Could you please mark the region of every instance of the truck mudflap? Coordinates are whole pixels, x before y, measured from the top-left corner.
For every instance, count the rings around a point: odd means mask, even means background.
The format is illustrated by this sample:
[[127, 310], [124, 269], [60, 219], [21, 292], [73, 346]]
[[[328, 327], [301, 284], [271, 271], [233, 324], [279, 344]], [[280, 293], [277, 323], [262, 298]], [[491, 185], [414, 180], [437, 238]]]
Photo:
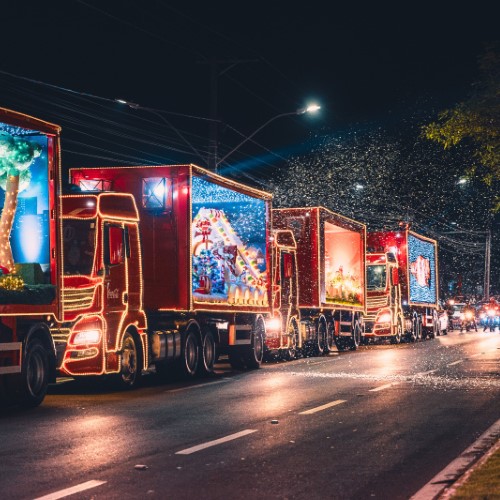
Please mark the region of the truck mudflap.
[[9, 374], [21, 373], [22, 346], [22, 342], [11, 342], [9, 343], [0, 343], [0, 375]]

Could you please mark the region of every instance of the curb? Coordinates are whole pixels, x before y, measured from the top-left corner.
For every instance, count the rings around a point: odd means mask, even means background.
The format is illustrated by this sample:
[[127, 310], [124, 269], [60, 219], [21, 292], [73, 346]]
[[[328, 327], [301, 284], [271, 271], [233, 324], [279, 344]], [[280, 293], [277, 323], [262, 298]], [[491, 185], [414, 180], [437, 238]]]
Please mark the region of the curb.
[[458, 488], [467, 482], [471, 474], [476, 470], [481, 468], [486, 462], [496, 451], [500, 450], [500, 439], [498, 439], [496, 443], [478, 460], [474, 464], [454, 483], [449, 487], [445, 489], [443, 493], [439, 496], [439, 500], [447, 500], [451, 499], [456, 492]]
[[453, 489], [453, 493], [461, 482], [466, 480], [475, 468], [481, 464], [498, 448], [500, 448], [500, 418], [488, 429], [470, 446], [458, 457], [454, 460], [411, 497], [410, 500], [444, 500], [450, 498], [449, 490]]

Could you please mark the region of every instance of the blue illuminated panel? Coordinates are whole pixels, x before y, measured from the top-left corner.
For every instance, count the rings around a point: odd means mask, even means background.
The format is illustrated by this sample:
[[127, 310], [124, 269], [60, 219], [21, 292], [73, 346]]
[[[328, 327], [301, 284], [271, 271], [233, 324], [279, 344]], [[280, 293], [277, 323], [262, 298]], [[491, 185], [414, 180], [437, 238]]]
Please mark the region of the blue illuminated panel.
[[410, 302], [414, 303], [435, 304], [437, 301], [437, 280], [436, 257], [436, 248], [434, 243], [420, 239], [409, 233], [408, 238], [409, 284], [410, 294]]
[[266, 237], [266, 202], [194, 176], [192, 182], [192, 294], [195, 302], [207, 302], [249, 306], [254, 305], [263, 305], [267, 302]]
[[[0, 200], [1, 222], [0, 243], [5, 244], [11, 249], [14, 264], [22, 264], [31, 263], [40, 264], [44, 272], [49, 270], [50, 242], [48, 176], [47, 137], [35, 131], [29, 130], [0, 123]], [[7, 268], [10, 261], [7, 250], [0, 260], [0, 265]], [[10, 211], [14, 206], [15, 210], [10, 216]], [[11, 204], [14, 197], [16, 204]], [[18, 182], [18, 189], [16, 194], [16, 186]]]

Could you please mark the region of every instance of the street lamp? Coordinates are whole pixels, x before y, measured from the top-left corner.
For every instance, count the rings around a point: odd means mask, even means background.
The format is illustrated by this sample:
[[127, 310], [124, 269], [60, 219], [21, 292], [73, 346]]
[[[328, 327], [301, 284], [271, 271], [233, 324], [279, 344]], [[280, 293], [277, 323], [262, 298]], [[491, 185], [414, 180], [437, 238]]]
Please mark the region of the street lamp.
[[216, 167], [217, 167], [244, 144], [254, 137], [258, 132], [264, 128], [269, 124], [279, 118], [289, 116], [298, 115], [302, 115], [308, 113], [313, 113], [322, 108], [316, 104], [312, 104], [292, 112], [282, 113], [275, 116], [271, 118], [254, 131], [253, 133], [248, 136], [230, 151], [216, 163]]

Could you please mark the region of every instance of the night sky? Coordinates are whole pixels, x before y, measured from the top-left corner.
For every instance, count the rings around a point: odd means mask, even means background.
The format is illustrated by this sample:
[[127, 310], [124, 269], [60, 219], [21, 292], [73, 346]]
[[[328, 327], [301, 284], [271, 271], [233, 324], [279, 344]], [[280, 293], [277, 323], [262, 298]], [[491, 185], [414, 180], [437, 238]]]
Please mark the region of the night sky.
[[[346, 131], [401, 128], [405, 124], [436, 118], [437, 112], [467, 98], [478, 75], [477, 61], [486, 43], [499, 39], [498, 16], [492, 11], [494, 2], [477, 2], [460, 6], [454, 2], [400, 2], [390, 6], [381, 2], [289, 2], [270, 0], [263, 2], [173, 2], [165, 0], [59, 0], [4, 2], [1, 13], [3, 46], [0, 62], [0, 105], [62, 125], [63, 167], [127, 164], [192, 163], [207, 166], [209, 159], [210, 118], [214, 118], [211, 97], [211, 70], [215, 69], [218, 90], [216, 112], [219, 159], [264, 123], [281, 113], [290, 113], [314, 100], [323, 107], [316, 116], [287, 116], [274, 120], [253, 138], [259, 144], [247, 143], [230, 156], [224, 165], [235, 168], [253, 158], [259, 160], [247, 166], [248, 180], [264, 184], [292, 155], [306, 151], [308, 142], [328, 133], [340, 138]], [[135, 103], [133, 108], [115, 102], [116, 97]]]

